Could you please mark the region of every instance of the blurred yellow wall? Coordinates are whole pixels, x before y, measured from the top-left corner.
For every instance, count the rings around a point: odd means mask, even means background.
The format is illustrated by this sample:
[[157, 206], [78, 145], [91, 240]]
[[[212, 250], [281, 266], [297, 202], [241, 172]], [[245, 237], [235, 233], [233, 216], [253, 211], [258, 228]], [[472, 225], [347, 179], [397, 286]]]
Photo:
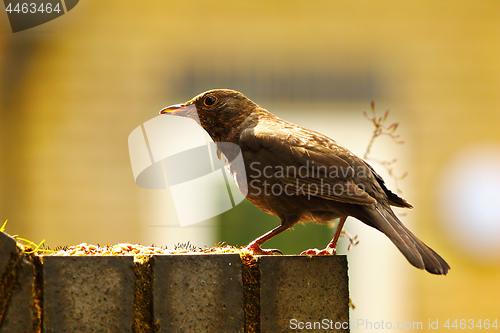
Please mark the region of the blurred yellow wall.
[[[0, 20], [1, 111], [0, 154], [0, 219], [10, 219], [7, 230], [36, 241], [46, 237], [50, 245], [89, 243], [150, 242], [138, 221], [145, 218], [142, 209], [150, 194], [134, 185], [128, 156], [127, 137], [134, 128], [155, 116], [160, 107], [180, 102], [212, 86], [203, 86], [220, 79], [228, 71], [241, 80], [256, 73], [357, 73], [361, 75], [369, 70], [383, 88], [375, 94], [402, 124], [409, 148], [409, 177], [415, 187], [404, 193], [414, 205], [415, 232], [448, 260], [452, 268], [448, 277], [435, 277], [408, 267], [412, 287], [412, 320], [428, 321], [452, 319], [500, 319], [500, 263], [497, 256], [486, 262], [477, 262], [453, 242], [441, 221], [437, 186], [449, 161], [464, 148], [474, 144], [490, 143], [499, 146], [500, 137], [500, 1], [421, 1], [417, 2], [331, 1], [286, 1], [264, 2], [247, 1], [135, 2], [85, 0], [58, 20], [12, 35], [5, 14]], [[294, 101], [268, 98], [256, 102], [273, 106]], [[194, 76], [192, 87], [183, 79], [187, 72]], [[314, 106], [313, 98], [301, 102]]]

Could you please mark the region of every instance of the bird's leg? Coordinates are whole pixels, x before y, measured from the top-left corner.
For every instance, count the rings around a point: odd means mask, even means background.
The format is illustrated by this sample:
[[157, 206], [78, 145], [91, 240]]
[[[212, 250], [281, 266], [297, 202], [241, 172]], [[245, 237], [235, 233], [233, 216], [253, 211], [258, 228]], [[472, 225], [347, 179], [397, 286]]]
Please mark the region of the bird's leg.
[[344, 225], [347, 218], [347, 216], [343, 217], [341, 217], [337, 226], [334, 236], [332, 240], [327, 246], [325, 249], [325, 250], [333, 252], [332, 254], [335, 254], [336, 252], [336, 247], [337, 243], [342, 231], [343, 225]]
[[332, 255], [336, 254], [336, 247], [337, 243], [342, 231], [343, 226], [348, 216], [343, 216], [345, 217], [341, 217], [336, 228], [332, 241], [328, 244], [326, 248], [322, 250], [312, 249], [307, 250], [302, 252], [301, 255]]
[[265, 255], [282, 254], [281, 250], [275, 249], [261, 249], [261, 245], [262, 245], [269, 240], [279, 234], [293, 226], [297, 221], [290, 222], [290, 219], [281, 219], [281, 225], [273, 229], [268, 232], [257, 238], [242, 249], [257, 255]]

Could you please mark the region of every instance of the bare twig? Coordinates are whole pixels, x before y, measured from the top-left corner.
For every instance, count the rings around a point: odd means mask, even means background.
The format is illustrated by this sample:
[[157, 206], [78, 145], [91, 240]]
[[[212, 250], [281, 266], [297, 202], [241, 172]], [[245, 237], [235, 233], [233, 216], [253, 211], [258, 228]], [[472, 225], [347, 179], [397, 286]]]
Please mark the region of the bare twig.
[[394, 172], [393, 165], [397, 162], [397, 158], [390, 161], [380, 160], [374, 158], [370, 156], [371, 150], [376, 139], [381, 136], [386, 135], [393, 139], [397, 144], [402, 144], [405, 142], [400, 139], [400, 135], [395, 133], [398, 127], [399, 123], [393, 123], [387, 126], [386, 127], [386, 122], [388, 118], [389, 114], [389, 110], [386, 111], [383, 116], [377, 116], [375, 109], [375, 104], [372, 100], [371, 105], [371, 117], [364, 111], [364, 115], [374, 126], [374, 130], [370, 141], [368, 145], [364, 155], [364, 159], [378, 163], [385, 167], [389, 175], [395, 180], [396, 188], [398, 192], [402, 193], [402, 192], [398, 185], [398, 181], [402, 180], [407, 176], [407, 172], [401, 175], [396, 175]]
[[347, 249], [348, 251], [352, 248], [351, 247], [355, 246], [359, 244], [358, 235], [354, 236], [353, 236], [346, 231], [342, 229], [341, 236], [346, 237], [348, 238], [349, 242], [349, 244]]

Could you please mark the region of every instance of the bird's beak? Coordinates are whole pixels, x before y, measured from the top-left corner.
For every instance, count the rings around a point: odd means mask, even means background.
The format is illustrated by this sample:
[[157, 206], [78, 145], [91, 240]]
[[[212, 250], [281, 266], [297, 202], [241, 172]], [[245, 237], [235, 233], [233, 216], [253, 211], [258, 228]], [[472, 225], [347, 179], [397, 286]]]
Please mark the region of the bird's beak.
[[194, 104], [184, 105], [186, 104], [175, 104], [177, 105], [172, 105], [162, 109], [159, 113], [162, 114], [167, 114], [181, 116], [187, 116], [189, 112], [196, 110], [196, 108]]

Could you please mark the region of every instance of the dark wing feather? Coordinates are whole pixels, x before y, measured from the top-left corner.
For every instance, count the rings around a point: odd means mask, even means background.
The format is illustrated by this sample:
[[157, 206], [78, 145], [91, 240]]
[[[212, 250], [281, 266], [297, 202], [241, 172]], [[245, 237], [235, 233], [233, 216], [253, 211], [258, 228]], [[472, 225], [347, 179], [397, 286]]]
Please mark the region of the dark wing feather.
[[[354, 172], [349, 163], [334, 154], [327, 154], [306, 146], [300, 146], [300, 142], [287, 141], [291, 137], [286, 133], [278, 131], [247, 129], [240, 136], [239, 145], [245, 155], [250, 159], [259, 154], [263, 154], [262, 149], [279, 158], [281, 162], [286, 163], [287, 171], [279, 180], [287, 188], [289, 192], [341, 202], [362, 205], [373, 205], [377, 201], [353, 181]], [[288, 146], [282, 143], [287, 142]]]
[[404, 208], [413, 208], [413, 206], [404, 199], [400, 197], [396, 194], [391, 191], [387, 188], [383, 179], [371, 166], [367, 164], [370, 170], [375, 177], [378, 183], [385, 193], [386, 194], [390, 204], [391, 205]]

